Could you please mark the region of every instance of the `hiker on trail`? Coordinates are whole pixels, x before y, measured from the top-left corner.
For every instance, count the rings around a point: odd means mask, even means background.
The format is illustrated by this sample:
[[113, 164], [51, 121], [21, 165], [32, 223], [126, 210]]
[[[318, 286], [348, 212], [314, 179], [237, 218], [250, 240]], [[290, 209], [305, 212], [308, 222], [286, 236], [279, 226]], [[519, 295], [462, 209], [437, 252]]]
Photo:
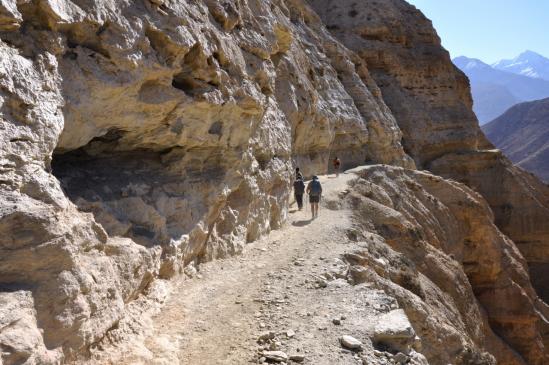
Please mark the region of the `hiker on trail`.
[[303, 197], [305, 190], [305, 184], [302, 177], [300, 175], [294, 182], [294, 196], [298, 206], [298, 209], [301, 211], [303, 207]]
[[341, 163], [340, 159], [336, 156], [334, 160], [333, 161], [333, 165], [336, 176], [337, 178], [339, 175], [339, 171]]
[[298, 167], [296, 167], [296, 180], [299, 179], [303, 179], [303, 176], [301, 172], [300, 173], [300, 168]]
[[322, 187], [320, 182], [317, 176], [313, 176], [312, 181], [308, 184], [307, 188], [307, 192], [309, 195], [309, 199], [311, 206], [312, 215], [312, 219], [314, 219], [318, 216], [319, 204], [322, 193]]

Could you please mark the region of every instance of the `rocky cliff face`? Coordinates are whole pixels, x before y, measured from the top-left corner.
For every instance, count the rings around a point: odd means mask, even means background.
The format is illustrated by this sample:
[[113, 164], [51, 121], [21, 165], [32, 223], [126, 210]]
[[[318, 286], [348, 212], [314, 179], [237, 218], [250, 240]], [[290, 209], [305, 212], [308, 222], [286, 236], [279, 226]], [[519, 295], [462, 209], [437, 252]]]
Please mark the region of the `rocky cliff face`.
[[[185, 266], [239, 252], [243, 245], [285, 222], [293, 167], [299, 164], [307, 175], [325, 172], [330, 158], [337, 154], [348, 167], [368, 162], [413, 168], [417, 165], [465, 182], [488, 198], [500, 228], [515, 241], [529, 262], [547, 263], [547, 189], [529, 180], [494, 152], [478, 150], [486, 144], [473, 116], [466, 78], [454, 69], [427, 19], [402, 1], [327, 2], [298, 0], [276, 1], [103, 1], [65, 0], [25, 1], [5, 0], [0, 2], [0, 140], [0, 302], [0, 346], [4, 363], [56, 363], [85, 350], [118, 324], [127, 303], [146, 291], [153, 280], [175, 276]], [[495, 309], [486, 315], [494, 328], [530, 363], [540, 363], [539, 317]], [[489, 285], [513, 275], [512, 286], [531, 301], [536, 301], [518, 254], [513, 254], [520, 274], [493, 274]], [[523, 323], [529, 336], [516, 336], [517, 327], [508, 323]], [[471, 156], [481, 156], [482, 168], [470, 163]], [[497, 247], [515, 247], [505, 237]], [[338, 24], [332, 16], [344, 11]], [[492, 191], [493, 186], [502, 187], [497, 196]]]
[[[487, 142], [479, 127], [471, 108], [472, 103], [467, 78], [452, 65], [449, 55], [440, 45], [440, 41], [430, 22], [414, 7], [400, 0], [382, 1], [363, 1], [359, 3], [349, 0], [339, 1], [317, 0], [310, 2], [335, 37], [350, 49], [360, 55], [382, 92], [383, 98], [395, 116], [403, 135], [403, 146], [419, 167], [427, 168], [437, 174], [463, 182], [484, 196], [493, 210], [498, 227], [517, 243], [522, 253], [533, 266], [538, 266], [542, 262], [548, 262], [549, 226], [546, 222], [549, 215], [549, 188], [516, 168]], [[539, 281], [535, 288], [548, 301], [547, 286]], [[538, 278], [541, 271], [536, 271], [532, 273]]]
[[[543, 328], [547, 326], [545, 317], [549, 312], [549, 307], [538, 298], [529, 281], [527, 264], [512, 241], [495, 228], [491, 211], [482, 197], [464, 185], [426, 173], [379, 166], [363, 170], [359, 173], [362, 178], [353, 182], [349, 198], [364, 231], [374, 232], [383, 237], [386, 244], [405, 258], [383, 254], [384, 247], [370, 246], [368, 250], [348, 257], [350, 262], [360, 266], [350, 270], [359, 281], [372, 280], [396, 297], [406, 311], [424, 345], [422, 351], [432, 363], [491, 363], [490, 356], [483, 353], [482, 348], [495, 356], [498, 364], [521, 364], [523, 360], [530, 364], [542, 364], [544, 360]], [[442, 350], [436, 341], [442, 338], [445, 345]], [[383, 259], [391, 262], [383, 266]]]

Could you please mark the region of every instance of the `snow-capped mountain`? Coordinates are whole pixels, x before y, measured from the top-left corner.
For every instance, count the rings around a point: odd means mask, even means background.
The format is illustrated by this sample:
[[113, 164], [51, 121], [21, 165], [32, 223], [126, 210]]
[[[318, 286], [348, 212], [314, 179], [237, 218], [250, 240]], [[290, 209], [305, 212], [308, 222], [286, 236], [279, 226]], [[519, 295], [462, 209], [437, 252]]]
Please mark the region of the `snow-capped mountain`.
[[539, 78], [534, 78], [497, 69], [479, 60], [462, 56], [454, 59], [453, 63], [467, 75], [470, 81], [474, 104], [473, 108], [478, 118], [481, 125], [490, 121], [497, 117], [514, 105], [520, 102], [536, 100], [549, 97], [549, 81]]
[[533, 78], [537, 78], [549, 80], [549, 59], [533, 51], [525, 51], [515, 58], [510, 60], [501, 60], [493, 64], [492, 67], [496, 69], [530, 77]]

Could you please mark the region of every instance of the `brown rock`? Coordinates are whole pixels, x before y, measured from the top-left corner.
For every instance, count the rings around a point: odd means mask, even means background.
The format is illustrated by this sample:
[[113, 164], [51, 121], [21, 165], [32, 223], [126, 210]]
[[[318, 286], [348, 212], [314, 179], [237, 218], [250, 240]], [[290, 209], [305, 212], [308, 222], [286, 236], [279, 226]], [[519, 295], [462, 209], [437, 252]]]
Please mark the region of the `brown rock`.
[[549, 268], [549, 227], [546, 223], [549, 212], [549, 188], [527, 174], [516, 168], [498, 152], [490, 150], [494, 147], [485, 138], [472, 111], [472, 101], [467, 77], [452, 64], [448, 52], [441, 47], [440, 40], [431, 23], [419, 10], [402, 0], [368, 0], [359, 2], [348, 0], [339, 1], [315, 0], [311, 4], [335, 37], [347, 47], [359, 55], [382, 92], [383, 98], [393, 114], [403, 134], [403, 145], [418, 167], [429, 169], [435, 173], [464, 183], [478, 192], [487, 200], [494, 213], [497, 226], [516, 243], [529, 264], [536, 289], [543, 299], [549, 300], [549, 283], [546, 279]]
[[[543, 364], [545, 354], [544, 333], [546, 305], [539, 301], [529, 281], [526, 262], [512, 241], [495, 227], [490, 209], [481, 196], [465, 186], [427, 173], [377, 166], [365, 169], [362, 174], [365, 180], [358, 180], [351, 196], [358, 218], [368, 227], [373, 226], [392, 248], [404, 255], [405, 259], [385, 254], [373, 244], [366, 252], [348, 256], [350, 264], [368, 266], [362, 269], [352, 268], [351, 273], [355, 282], [368, 281], [379, 281], [378, 276], [389, 279], [393, 284], [386, 286], [404, 304], [404, 309], [424, 345], [444, 337], [444, 353], [440, 353], [430, 346], [423, 346], [423, 353], [431, 362], [466, 361], [472, 356], [484, 356], [483, 351], [488, 351], [498, 359], [499, 363], [520, 364], [522, 360], [512, 353], [515, 349], [530, 364]], [[445, 359], [447, 353], [460, 353], [461, 361]], [[379, 255], [390, 262], [386, 265], [377, 265]], [[414, 297], [401, 292], [394, 284], [408, 290]], [[502, 338], [510, 347], [495, 337], [493, 332]], [[391, 192], [389, 201], [385, 192]], [[443, 297], [445, 309], [440, 306]], [[416, 299], [421, 298], [422, 304]]]

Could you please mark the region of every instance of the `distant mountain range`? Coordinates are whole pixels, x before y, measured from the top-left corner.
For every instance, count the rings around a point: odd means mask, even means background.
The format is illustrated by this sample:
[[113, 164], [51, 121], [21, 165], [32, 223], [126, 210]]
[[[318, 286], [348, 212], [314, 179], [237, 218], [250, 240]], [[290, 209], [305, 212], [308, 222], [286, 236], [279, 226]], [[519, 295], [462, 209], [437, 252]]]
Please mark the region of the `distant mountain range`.
[[486, 64], [480, 60], [463, 56], [453, 59], [454, 64], [464, 72], [470, 79], [475, 112], [481, 125], [486, 123], [499, 116], [512, 106], [520, 102], [537, 100], [549, 97], [549, 59], [531, 51], [527, 51], [512, 60], [502, 60], [491, 65]]
[[549, 59], [541, 55], [531, 51], [525, 51], [517, 57], [511, 60], [502, 60], [492, 64], [493, 68], [533, 78], [549, 80]]
[[493, 144], [504, 152], [515, 164], [535, 174], [547, 183], [549, 183], [549, 97], [547, 99], [523, 103], [514, 106], [498, 118], [482, 127], [484, 132], [487, 137]]

